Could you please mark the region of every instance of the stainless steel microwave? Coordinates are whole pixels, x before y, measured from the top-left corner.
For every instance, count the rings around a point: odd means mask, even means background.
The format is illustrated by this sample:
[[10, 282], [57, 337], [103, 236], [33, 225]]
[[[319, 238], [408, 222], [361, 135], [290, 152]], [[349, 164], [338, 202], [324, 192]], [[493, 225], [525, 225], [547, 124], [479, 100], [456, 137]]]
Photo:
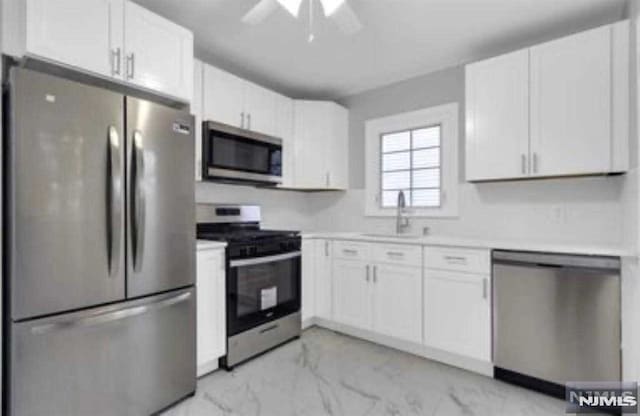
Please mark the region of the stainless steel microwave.
[[202, 158], [203, 180], [225, 182], [245, 183], [267, 185], [276, 185], [282, 182], [282, 166], [283, 154], [282, 139], [212, 121], [207, 121], [203, 123], [202, 144]]

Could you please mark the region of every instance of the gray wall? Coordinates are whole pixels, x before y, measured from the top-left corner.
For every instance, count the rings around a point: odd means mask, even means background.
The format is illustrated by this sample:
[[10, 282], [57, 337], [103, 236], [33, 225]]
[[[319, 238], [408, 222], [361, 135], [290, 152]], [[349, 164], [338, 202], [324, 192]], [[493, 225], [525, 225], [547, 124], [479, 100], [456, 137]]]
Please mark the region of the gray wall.
[[[350, 114], [349, 132], [350, 136], [350, 187], [354, 189], [364, 188], [365, 184], [364, 156], [365, 152], [364, 124], [366, 120], [425, 108], [451, 102], [464, 103], [464, 67], [457, 67], [422, 76], [381, 88], [376, 89], [342, 99], [341, 104], [349, 108]], [[463, 131], [463, 122], [464, 106], [460, 105], [461, 114], [459, 131]]]

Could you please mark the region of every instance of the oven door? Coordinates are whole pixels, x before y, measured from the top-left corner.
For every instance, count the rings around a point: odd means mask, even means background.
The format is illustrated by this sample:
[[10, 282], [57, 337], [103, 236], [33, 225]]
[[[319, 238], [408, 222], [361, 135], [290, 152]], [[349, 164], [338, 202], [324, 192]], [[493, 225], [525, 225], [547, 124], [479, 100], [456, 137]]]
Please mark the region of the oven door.
[[245, 259], [230, 260], [227, 275], [227, 333], [229, 337], [269, 321], [300, 311], [301, 283], [301, 251], [294, 251], [270, 256]]
[[210, 180], [219, 180], [274, 184], [282, 183], [282, 143], [281, 139], [276, 138], [214, 122], [206, 122], [203, 136], [203, 178]]

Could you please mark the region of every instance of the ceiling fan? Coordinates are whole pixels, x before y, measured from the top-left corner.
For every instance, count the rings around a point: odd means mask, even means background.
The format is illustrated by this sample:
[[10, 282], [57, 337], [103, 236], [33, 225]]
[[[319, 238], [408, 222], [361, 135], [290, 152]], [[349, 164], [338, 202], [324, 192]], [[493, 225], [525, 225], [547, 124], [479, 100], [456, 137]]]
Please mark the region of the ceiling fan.
[[299, 19], [300, 9], [303, 1], [309, 1], [309, 33], [308, 42], [314, 41], [313, 23], [314, 15], [314, 3], [318, 1], [322, 8], [325, 17], [331, 19], [345, 34], [350, 35], [355, 33], [362, 29], [363, 25], [353, 10], [345, 0], [260, 0], [251, 10], [243, 16], [242, 21], [245, 23], [254, 25], [262, 22], [279, 7], [282, 7], [294, 17]]

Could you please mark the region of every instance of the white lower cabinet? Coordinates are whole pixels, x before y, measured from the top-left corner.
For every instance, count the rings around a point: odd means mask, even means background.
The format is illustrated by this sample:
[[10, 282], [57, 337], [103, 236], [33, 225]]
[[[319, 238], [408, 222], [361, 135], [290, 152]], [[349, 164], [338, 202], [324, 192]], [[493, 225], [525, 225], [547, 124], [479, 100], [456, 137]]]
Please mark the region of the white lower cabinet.
[[303, 277], [302, 286], [303, 320], [313, 321], [320, 325], [424, 356], [485, 374], [491, 372], [491, 273], [490, 250], [486, 249], [418, 245], [339, 240], [318, 239], [303, 241]]
[[487, 362], [491, 361], [491, 296], [490, 255], [488, 250], [478, 250], [447, 248], [427, 248], [425, 249], [424, 312], [424, 338], [426, 346], [473, 359]]
[[[414, 252], [420, 247], [379, 244], [364, 245], [356, 243], [341, 242], [336, 244], [336, 258], [333, 263], [334, 306], [334, 320], [342, 324], [402, 340], [417, 343], [422, 343], [422, 268], [413, 264], [415, 260]], [[384, 264], [386, 253], [392, 253], [391, 260]]]
[[315, 263], [316, 269], [314, 285], [315, 289], [314, 292], [315, 298], [314, 302], [315, 310], [315, 316], [322, 319], [331, 320], [333, 316], [332, 274], [332, 242], [329, 240], [315, 240]]
[[400, 339], [417, 343], [422, 343], [422, 271], [419, 267], [384, 264], [373, 264], [373, 330], [378, 333]]
[[335, 259], [333, 263], [332, 273], [334, 305], [334, 320], [339, 323], [362, 329], [370, 329], [371, 323], [371, 297], [370, 274], [370, 267], [367, 262], [358, 260]]
[[226, 311], [225, 306], [226, 302], [225, 289], [226, 285], [225, 258], [225, 248], [204, 248], [197, 251], [197, 275], [196, 279], [197, 297], [197, 375], [201, 376], [216, 369], [218, 365], [218, 358], [226, 354]]

